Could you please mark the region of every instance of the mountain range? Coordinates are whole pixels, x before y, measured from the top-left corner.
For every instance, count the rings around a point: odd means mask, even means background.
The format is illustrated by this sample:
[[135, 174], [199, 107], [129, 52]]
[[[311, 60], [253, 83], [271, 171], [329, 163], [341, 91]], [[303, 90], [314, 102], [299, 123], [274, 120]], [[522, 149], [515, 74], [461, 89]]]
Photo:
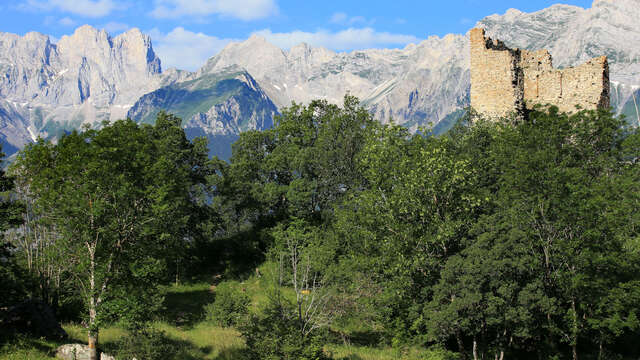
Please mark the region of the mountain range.
[[[0, 32], [0, 139], [5, 153], [12, 154], [38, 137], [52, 138], [83, 125], [99, 126], [103, 121], [129, 117], [139, 122], [151, 123], [159, 110], [166, 110], [183, 118], [188, 136], [208, 136], [213, 153], [224, 158], [230, 155], [230, 145], [243, 130], [271, 128], [275, 114], [292, 102], [305, 103], [318, 98], [339, 104], [346, 93], [357, 96], [376, 118], [383, 122], [393, 121], [415, 130], [420, 126], [431, 125], [438, 131], [446, 130], [469, 103], [470, 88], [468, 35], [431, 36], [418, 44], [411, 44], [402, 49], [376, 49], [340, 52], [302, 44], [284, 50], [255, 35], [243, 42], [231, 43], [194, 72], [163, 68], [153, 49], [150, 37], [134, 29], [114, 37], [103, 31], [85, 25], [53, 44], [48, 36], [33, 32], [22, 36]], [[595, 0], [589, 9], [559, 4], [530, 14], [510, 8], [505, 14], [487, 16], [476, 25], [486, 29], [489, 36], [503, 40], [509, 46], [533, 50], [545, 48], [551, 52], [556, 67], [574, 66], [600, 54], [608, 55], [611, 67], [612, 103], [616, 112], [626, 114], [631, 121], [640, 123], [637, 102], [640, 98], [640, 24], [634, 16], [640, 11], [640, 0]]]

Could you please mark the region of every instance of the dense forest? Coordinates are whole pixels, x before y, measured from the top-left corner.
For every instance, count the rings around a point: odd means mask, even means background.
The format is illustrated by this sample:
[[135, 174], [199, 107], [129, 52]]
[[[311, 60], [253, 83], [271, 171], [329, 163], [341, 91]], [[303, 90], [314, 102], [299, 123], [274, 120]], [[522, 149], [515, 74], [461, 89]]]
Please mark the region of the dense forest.
[[638, 359], [640, 348], [640, 131], [608, 111], [581, 111], [569, 116], [552, 107], [533, 110], [522, 120], [486, 121], [470, 112], [445, 134], [436, 136], [427, 128], [413, 134], [401, 126], [376, 122], [354, 97], [346, 96], [341, 107], [319, 100], [285, 109], [271, 130], [244, 132], [233, 146], [229, 163], [209, 157], [205, 139], [187, 140], [178, 117], [160, 112], [154, 126], [123, 120], [67, 134], [56, 143], [42, 140], [26, 147], [1, 177], [0, 227], [5, 233], [0, 250], [0, 318], [3, 360], [39, 335], [12, 320], [12, 311], [26, 301], [39, 301], [50, 307], [60, 321], [81, 324], [90, 349], [103, 348], [100, 337], [104, 329], [116, 327], [126, 333], [108, 349], [121, 359], [203, 358], [184, 354], [184, 345], [154, 323], [177, 306], [168, 289], [206, 278], [202, 302], [194, 295], [183, 300], [194, 310], [178, 314], [185, 328], [201, 321], [236, 330], [241, 343], [234, 354], [210, 358], [263, 359], [378, 359], [372, 356], [342, 353], [340, 346], [396, 349], [395, 359]]

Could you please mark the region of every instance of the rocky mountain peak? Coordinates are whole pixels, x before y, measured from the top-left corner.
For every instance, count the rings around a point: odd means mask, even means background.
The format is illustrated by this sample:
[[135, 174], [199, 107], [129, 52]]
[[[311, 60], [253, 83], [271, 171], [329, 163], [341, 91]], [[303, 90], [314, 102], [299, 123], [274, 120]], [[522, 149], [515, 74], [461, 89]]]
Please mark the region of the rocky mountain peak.
[[[276, 68], [281, 68], [286, 62], [286, 56], [283, 50], [267, 41], [264, 37], [254, 34], [248, 40], [241, 42], [233, 42], [229, 44], [217, 55], [209, 59], [205, 65], [197, 73], [202, 74], [215, 72], [233, 65], [240, 66], [257, 78], [261, 78]], [[237, 60], [242, 58], [242, 62]]]
[[523, 13], [519, 10], [514, 8], [509, 8], [504, 15], [507, 19], [516, 17], [522, 14]]
[[[114, 37], [91, 26], [83, 26], [53, 45], [45, 34], [32, 33], [22, 36], [0, 33], [0, 140], [18, 147], [39, 135], [54, 135], [62, 129], [77, 128], [83, 123], [124, 117], [128, 114], [147, 114], [141, 117], [151, 120], [159, 108], [175, 111], [189, 121], [198, 134], [236, 135], [240, 131], [267, 126], [274, 113], [293, 102], [305, 103], [317, 98], [340, 104], [346, 92], [357, 96], [379, 121], [387, 122], [392, 117], [396, 123], [414, 129], [431, 123], [443, 129], [450, 125], [469, 103], [470, 74], [469, 37], [464, 35], [431, 36], [417, 44], [409, 44], [403, 49], [377, 49], [337, 52], [303, 43], [284, 50], [257, 34], [244, 41], [230, 43], [195, 73], [171, 69], [163, 73], [149, 37], [136, 28]], [[607, 55], [611, 64], [612, 100], [618, 111], [623, 112], [640, 84], [640, 24], [637, 19], [640, 0], [595, 0], [591, 8], [557, 4], [531, 14], [510, 8], [506, 13], [488, 16], [478, 23], [490, 36], [504, 41], [508, 46], [531, 50], [548, 49], [554, 59], [554, 65], [561, 68], [581, 63], [593, 57]]]
[[[76, 128], [83, 123], [92, 123], [107, 119], [121, 118], [137, 99], [145, 93], [154, 90], [161, 81], [161, 62], [153, 50], [150, 37], [136, 28], [113, 38], [107, 32], [87, 25], [76, 28], [73, 34], [61, 38], [57, 44], [52, 44], [48, 36], [33, 32], [22, 36], [0, 33], [0, 111], [0, 122], [13, 123], [13, 130], [5, 135], [9, 144], [19, 145], [23, 143], [25, 134], [32, 138], [38, 135], [46, 137], [55, 135], [62, 129]], [[2, 114], [11, 114], [12, 120], [4, 119]]]
[[99, 48], [111, 48], [111, 38], [107, 32], [103, 30], [101, 31], [89, 25], [83, 25], [75, 30], [73, 34], [62, 36], [57, 45], [62, 51], [72, 51], [81, 54], [87, 52], [87, 50], [95, 50]]
[[310, 45], [304, 42], [303, 42], [294, 46], [289, 49], [289, 55], [295, 57], [306, 56], [310, 55], [312, 49]]
[[38, 32], [28, 32], [23, 37], [25, 41], [35, 43], [43, 43], [50, 42], [50, 40], [49, 36], [43, 34]]
[[266, 38], [258, 34], [252, 34], [245, 42], [244, 40], [245, 43], [256, 44], [263, 44], [267, 43], [267, 42]]
[[631, 4], [635, 2], [637, 3], [637, 1], [630, 0], [594, 0], [592, 4], [592, 8], [600, 7], [613, 6], [617, 6], [625, 4]]

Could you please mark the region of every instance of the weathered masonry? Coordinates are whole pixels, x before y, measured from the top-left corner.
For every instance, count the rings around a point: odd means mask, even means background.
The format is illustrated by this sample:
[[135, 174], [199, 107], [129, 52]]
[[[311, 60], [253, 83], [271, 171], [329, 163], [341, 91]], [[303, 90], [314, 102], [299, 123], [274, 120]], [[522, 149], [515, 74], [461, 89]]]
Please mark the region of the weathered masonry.
[[492, 118], [524, 114], [525, 109], [530, 109], [537, 104], [557, 106], [561, 112], [575, 112], [578, 105], [581, 109], [605, 108], [610, 107], [609, 68], [606, 56], [594, 58], [579, 66], [559, 70], [553, 68], [551, 56], [547, 50], [530, 51], [508, 48], [503, 42], [486, 37], [484, 29], [475, 28], [470, 31], [471, 71], [471, 105], [479, 114]]

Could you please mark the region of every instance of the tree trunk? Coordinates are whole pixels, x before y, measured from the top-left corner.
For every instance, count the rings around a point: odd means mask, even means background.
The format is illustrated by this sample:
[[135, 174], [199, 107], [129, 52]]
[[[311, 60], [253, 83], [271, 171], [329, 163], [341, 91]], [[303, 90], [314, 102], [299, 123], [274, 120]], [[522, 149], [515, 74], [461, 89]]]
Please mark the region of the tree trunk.
[[97, 305], [96, 296], [95, 273], [95, 249], [89, 247], [90, 259], [90, 286], [89, 307], [88, 341], [89, 353], [89, 360], [98, 360], [97, 345], [98, 347], [98, 335], [99, 331], [97, 325], [97, 313], [96, 309]]
[[577, 346], [578, 344], [578, 317], [576, 309], [576, 304], [575, 299], [571, 299], [572, 318], [573, 316], [572, 333], [573, 338], [572, 341], [572, 359], [574, 360], [578, 360]]
[[180, 282], [179, 278], [180, 264], [179, 260], [176, 260], [176, 272], [175, 281], [175, 285], [178, 286]]
[[459, 353], [462, 355], [462, 360], [467, 359], [467, 355], [464, 348], [464, 344], [459, 330], [457, 330], [456, 333], [456, 339]]
[[474, 335], [473, 342], [473, 356], [474, 360], [478, 360], [477, 345], [477, 341], [475, 336]]
[[94, 331], [90, 329], [89, 331], [88, 338], [89, 356], [89, 360], [98, 360], [98, 354], [97, 350], [98, 342], [98, 331], [96, 330]]
[[598, 360], [602, 360], [603, 358], [603, 353], [604, 351], [603, 346], [603, 342], [601, 339], [599, 342], [599, 347]]
[[99, 330], [97, 329], [96, 319], [95, 302], [92, 296], [90, 303], [90, 314], [89, 321], [88, 338], [89, 356], [89, 360], [98, 360], [98, 355], [97, 351]]

